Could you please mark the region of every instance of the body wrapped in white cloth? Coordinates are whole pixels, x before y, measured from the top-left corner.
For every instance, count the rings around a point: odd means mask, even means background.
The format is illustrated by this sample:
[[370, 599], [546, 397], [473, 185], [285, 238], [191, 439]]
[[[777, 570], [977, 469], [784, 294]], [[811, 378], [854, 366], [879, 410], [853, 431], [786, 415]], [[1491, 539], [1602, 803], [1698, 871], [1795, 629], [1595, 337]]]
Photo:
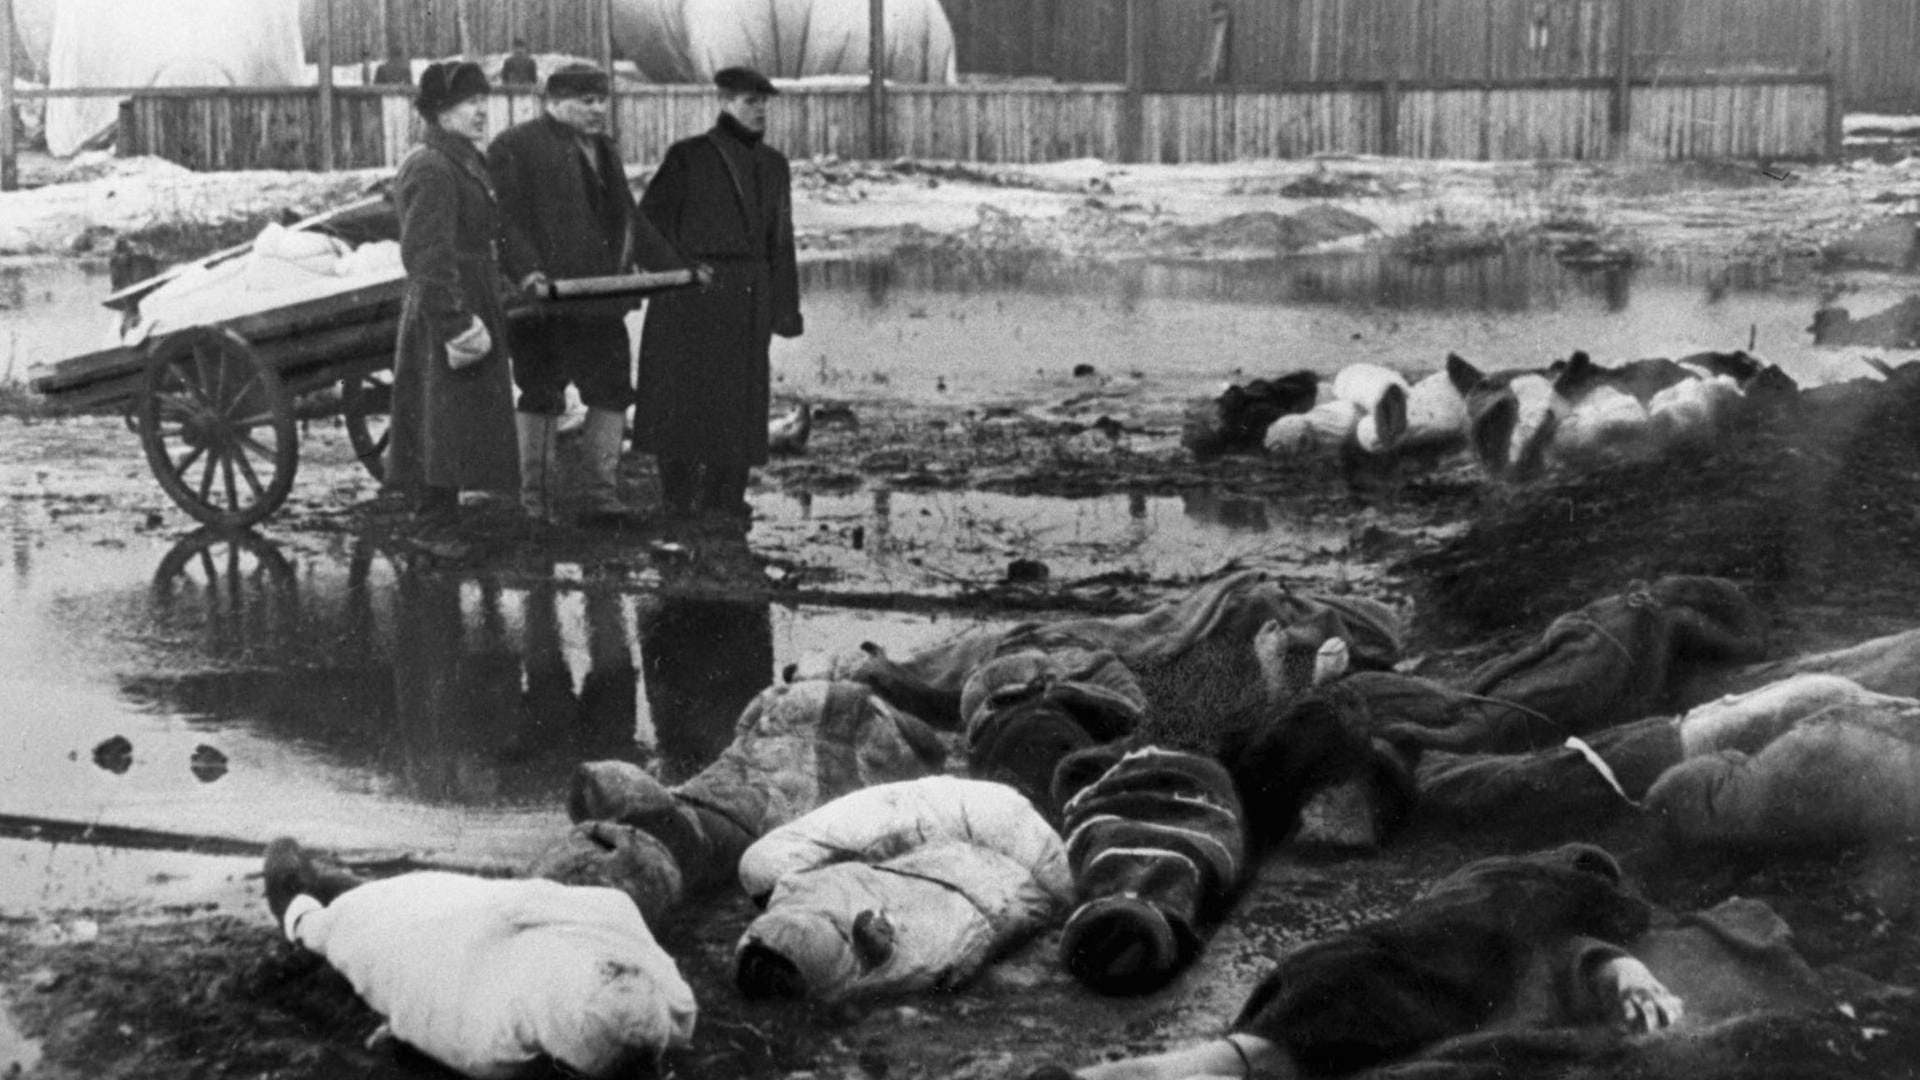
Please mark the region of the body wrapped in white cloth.
[[545, 1055], [584, 1075], [604, 1078], [690, 1041], [697, 1011], [692, 992], [627, 895], [608, 887], [564, 885], [548, 880], [496, 880], [436, 871], [420, 871], [359, 885], [324, 906], [310, 896], [297, 896], [285, 913], [287, 937], [326, 958], [370, 1007], [383, 1015], [393, 1036], [468, 1076], [489, 1080], [515, 1076]]

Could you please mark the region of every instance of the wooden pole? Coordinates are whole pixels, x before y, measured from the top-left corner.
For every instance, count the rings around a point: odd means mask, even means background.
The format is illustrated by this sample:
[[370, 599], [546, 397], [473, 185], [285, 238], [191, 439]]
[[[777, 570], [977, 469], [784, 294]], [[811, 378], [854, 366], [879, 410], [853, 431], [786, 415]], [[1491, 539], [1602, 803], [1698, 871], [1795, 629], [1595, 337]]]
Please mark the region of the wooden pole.
[[457, 44], [458, 50], [463, 59], [474, 60], [476, 56], [470, 25], [470, 14], [468, 0], [456, 0], [455, 9]]
[[869, 93], [868, 97], [869, 127], [869, 153], [871, 158], [884, 159], [887, 155], [887, 105], [885, 85], [886, 71], [886, 40], [884, 0], [869, 0], [870, 25], [869, 30]]
[[0, 191], [14, 191], [18, 187], [17, 140], [14, 122], [14, 63], [14, 30], [11, 0], [0, 0]]
[[1125, 69], [1125, 89], [1123, 99], [1121, 140], [1123, 159], [1130, 162], [1142, 161], [1144, 153], [1144, 112], [1143, 91], [1145, 79], [1146, 19], [1146, 0], [1126, 0], [1124, 27]]
[[1615, 157], [1624, 157], [1631, 150], [1631, 91], [1633, 28], [1633, 0], [1617, 0], [1615, 75], [1611, 106], [1611, 130], [1614, 137], [1613, 153]]
[[333, 0], [320, 0], [318, 54], [318, 83], [317, 102], [318, 108], [319, 170], [329, 172], [335, 169], [335, 101], [333, 77], [333, 37], [334, 31]]
[[[603, 0], [598, 6], [601, 24], [599, 42], [600, 61], [609, 78], [608, 117], [608, 127], [618, 144], [619, 83], [614, 69], [615, 53], [613, 33], [614, 0]], [[622, 153], [623, 159], [626, 152], [638, 152], [638, 147]]]

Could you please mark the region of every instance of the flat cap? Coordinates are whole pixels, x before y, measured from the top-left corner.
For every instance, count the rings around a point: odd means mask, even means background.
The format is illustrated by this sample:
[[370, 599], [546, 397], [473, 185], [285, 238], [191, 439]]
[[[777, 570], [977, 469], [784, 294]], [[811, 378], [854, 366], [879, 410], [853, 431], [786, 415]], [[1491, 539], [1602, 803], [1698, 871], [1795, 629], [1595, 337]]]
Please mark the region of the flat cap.
[[733, 93], [757, 93], [769, 95], [778, 94], [778, 90], [768, 78], [752, 68], [743, 66], [732, 66], [716, 72], [714, 76], [714, 84], [722, 91]]
[[611, 82], [609, 75], [602, 69], [591, 64], [576, 61], [565, 64], [549, 74], [544, 85], [544, 94], [551, 97], [607, 96], [610, 92]]

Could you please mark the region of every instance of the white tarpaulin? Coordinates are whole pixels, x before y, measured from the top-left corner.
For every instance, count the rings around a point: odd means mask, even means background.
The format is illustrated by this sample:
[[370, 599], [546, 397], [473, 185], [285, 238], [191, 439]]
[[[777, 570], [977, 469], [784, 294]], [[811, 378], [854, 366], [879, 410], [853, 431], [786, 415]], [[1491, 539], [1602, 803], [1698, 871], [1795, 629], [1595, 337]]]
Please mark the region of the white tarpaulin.
[[[635, 62], [647, 79], [667, 83], [708, 81], [718, 69], [745, 64], [775, 79], [869, 72], [870, 0], [614, 0], [613, 29], [615, 49]], [[949, 83], [955, 80], [954, 41], [951, 26], [938, 0], [885, 0], [883, 18], [887, 47], [887, 78], [900, 82]]]
[[[49, 64], [49, 88], [180, 86], [294, 86], [305, 80], [298, 0], [59, 0], [54, 12]], [[56, 156], [69, 156], [113, 126], [119, 103], [112, 97], [50, 99], [46, 112], [47, 151]]]

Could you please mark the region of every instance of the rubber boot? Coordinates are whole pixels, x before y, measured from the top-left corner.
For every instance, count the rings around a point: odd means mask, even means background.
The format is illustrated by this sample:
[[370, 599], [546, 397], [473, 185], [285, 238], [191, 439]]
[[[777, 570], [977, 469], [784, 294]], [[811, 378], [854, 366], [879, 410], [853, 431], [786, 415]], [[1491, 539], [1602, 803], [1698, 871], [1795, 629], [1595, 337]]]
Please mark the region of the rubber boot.
[[749, 466], [720, 463], [708, 463], [705, 468], [702, 496], [702, 508], [709, 514], [718, 519], [737, 524], [751, 521], [752, 507], [744, 500], [749, 474]]
[[663, 457], [657, 461], [657, 466], [664, 508], [669, 515], [679, 518], [689, 517], [693, 511], [695, 480], [695, 464], [683, 459]]
[[582, 430], [581, 447], [585, 467], [582, 491], [585, 503], [582, 520], [589, 524], [617, 524], [628, 512], [618, 499], [618, 470], [625, 433], [625, 415], [623, 410], [589, 408]]
[[555, 522], [554, 505], [555, 501], [558, 417], [516, 411], [515, 415], [519, 449], [520, 487], [520, 506], [527, 516], [535, 522], [550, 523]]

